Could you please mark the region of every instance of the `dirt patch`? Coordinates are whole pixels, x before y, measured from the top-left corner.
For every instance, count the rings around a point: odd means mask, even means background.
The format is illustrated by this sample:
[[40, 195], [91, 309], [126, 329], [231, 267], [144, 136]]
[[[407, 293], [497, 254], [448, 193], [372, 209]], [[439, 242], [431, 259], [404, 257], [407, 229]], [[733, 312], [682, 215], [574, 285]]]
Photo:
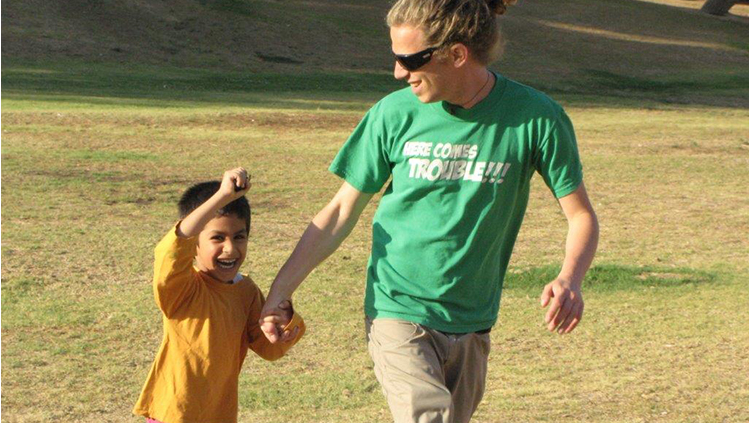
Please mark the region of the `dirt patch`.
[[328, 113], [287, 113], [283, 112], [265, 113], [231, 113], [205, 114], [185, 116], [173, 115], [151, 116], [137, 115], [121, 116], [109, 116], [105, 114], [83, 113], [66, 113], [44, 112], [31, 113], [25, 112], [4, 112], [2, 116], [4, 129], [9, 126], [52, 125], [83, 129], [101, 125], [154, 128], [172, 126], [210, 128], [218, 128], [231, 130], [257, 126], [270, 128], [322, 130], [351, 129], [358, 123], [361, 118], [360, 114]]
[[317, 114], [295, 114], [283, 114], [261, 115], [256, 118], [258, 125], [277, 128], [300, 129], [323, 130], [347, 129], [355, 127], [361, 118], [360, 116], [332, 114], [327, 114], [323, 115]]
[[251, 206], [254, 213], [271, 211], [283, 209], [290, 207], [290, 203], [287, 199], [280, 197], [275, 197], [267, 199], [259, 200], [255, 200], [251, 201]]
[[276, 113], [229, 113], [198, 115], [185, 118], [175, 117], [169, 118], [170, 124], [179, 126], [217, 128], [232, 130], [253, 127], [276, 128], [290, 130], [326, 130], [351, 129], [357, 124], [361, 117], [357, 115], [328, 113], [324, 114], [288, 113], [274, 112]]

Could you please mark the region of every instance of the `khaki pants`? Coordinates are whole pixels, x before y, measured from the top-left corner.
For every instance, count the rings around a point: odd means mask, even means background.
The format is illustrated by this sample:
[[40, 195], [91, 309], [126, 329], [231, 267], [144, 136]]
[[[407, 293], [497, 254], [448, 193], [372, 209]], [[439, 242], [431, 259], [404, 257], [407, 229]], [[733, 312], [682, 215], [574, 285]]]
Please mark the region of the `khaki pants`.
[[462, 423], [469, 422], [484, 393], [490, 342], [489, 333], [471, 333], [460, 335], [449, 335], [411, 322], [394, 319], [371, 319], [367, 318], [366, 325], [369, 351], [374, 363], [375, 374], [380, 384], [396, 423]]

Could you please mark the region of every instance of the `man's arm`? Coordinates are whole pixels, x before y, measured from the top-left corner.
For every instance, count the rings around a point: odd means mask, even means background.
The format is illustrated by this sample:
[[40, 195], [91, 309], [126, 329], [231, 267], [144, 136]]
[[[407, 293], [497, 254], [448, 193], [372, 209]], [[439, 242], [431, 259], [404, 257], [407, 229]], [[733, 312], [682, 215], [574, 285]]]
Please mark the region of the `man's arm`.
[[303, 234], [291, 255], [279, 271], [270, 289], [266, 303], [261, 314], [261, 327], [267, 338], [273, 343], [277, 342], [280, 335], [276, 324], [283, 323], [277, 309], [279, 304], [286, 300], [290, 300], [293, 293], [304, 280], [316, 267], [336, 250], [350, 233], [373, 194], [363, 193], [345, 181], [341, 188], [334, 197], [315, 217]]
[[562, 268], [557, 278], [545, 286], [541, 296], [541, 307], [550, 306], [544, 318], [549, 331], [557, 330], [561, 334], [569, 333], [575, 328], [582, 318], [584, 306], [581, 290], [581, 284], [585, 275], [591, 264], [597, 248], [599, 232], [599, 227], [596, 215], [587, 195], [583, 181], [573, 193], [559, 199], [559, 203], [568, 221], [568, 231], [565, 257]]

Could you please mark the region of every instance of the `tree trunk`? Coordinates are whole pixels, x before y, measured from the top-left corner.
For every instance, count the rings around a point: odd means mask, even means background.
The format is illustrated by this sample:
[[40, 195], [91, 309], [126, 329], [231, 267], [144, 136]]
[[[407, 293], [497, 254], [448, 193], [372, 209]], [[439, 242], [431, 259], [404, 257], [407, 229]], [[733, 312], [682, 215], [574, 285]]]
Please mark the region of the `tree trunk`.
[[702, 12], [708, 13], [713, 15], [722, 16], [726, 15], [733, 5], [739, 2], [738, 0], [707, 0], [704, 4], [701, 9]]

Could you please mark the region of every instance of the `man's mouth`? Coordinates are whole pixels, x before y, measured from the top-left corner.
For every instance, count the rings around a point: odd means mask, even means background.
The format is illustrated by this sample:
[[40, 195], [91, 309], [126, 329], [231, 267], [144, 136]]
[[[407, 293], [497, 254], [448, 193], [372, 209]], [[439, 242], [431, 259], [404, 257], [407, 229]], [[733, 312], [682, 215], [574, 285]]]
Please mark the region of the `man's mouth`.
[[237, 263], [238, 259], [233, 259], [229, 260], [225, 259], [218, 259], [216, 260], [218, 267], [225, 269], [230, 269], [234, 267], [235, 267], [236, 263]]

